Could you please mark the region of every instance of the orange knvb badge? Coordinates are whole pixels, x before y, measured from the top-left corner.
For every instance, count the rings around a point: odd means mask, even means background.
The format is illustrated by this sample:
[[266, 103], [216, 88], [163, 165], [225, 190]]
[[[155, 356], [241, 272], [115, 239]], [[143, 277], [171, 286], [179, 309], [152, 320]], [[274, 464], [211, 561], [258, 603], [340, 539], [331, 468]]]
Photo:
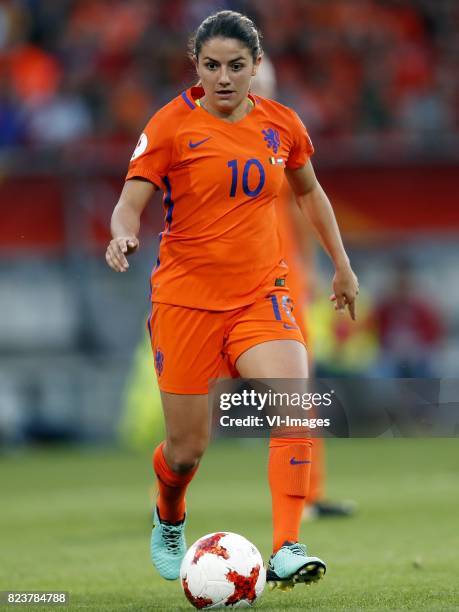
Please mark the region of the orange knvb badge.
[[158, 376], [161, 376], [164, 366], [164, 355], [160, 348], [156, 348], [154, 355], [155, 361], [155, 368], [157, 372]]

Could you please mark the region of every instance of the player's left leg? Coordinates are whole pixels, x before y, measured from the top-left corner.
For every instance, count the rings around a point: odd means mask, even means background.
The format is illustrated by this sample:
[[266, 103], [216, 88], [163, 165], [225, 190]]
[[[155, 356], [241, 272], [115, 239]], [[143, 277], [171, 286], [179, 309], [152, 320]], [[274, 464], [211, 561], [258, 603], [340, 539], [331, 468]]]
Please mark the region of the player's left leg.
[[[287, 438], [271, 438], [268, 470], [272, 501], [273, 523], [273, 552], [268, 565], [267, 580], [271, 587], [277, 586], [284, 589], [293, 587], [297, 582], [312, 583], [322, 578], [326, 570], [326, 564], [319, 558], [308, 556], [305, 546], [298, 543], [302, 512], [308, 492], [311, 463], [311, 440], [305, 437]], [[294, 340], [275, 340], [262, 342], [246, 350], [237, 360], [236, 366], [241, 376], [245, 378], [267, 379], [272, 378], [297, 379], [306, 379], [308, 374], [306, 349], [301, 342]]]

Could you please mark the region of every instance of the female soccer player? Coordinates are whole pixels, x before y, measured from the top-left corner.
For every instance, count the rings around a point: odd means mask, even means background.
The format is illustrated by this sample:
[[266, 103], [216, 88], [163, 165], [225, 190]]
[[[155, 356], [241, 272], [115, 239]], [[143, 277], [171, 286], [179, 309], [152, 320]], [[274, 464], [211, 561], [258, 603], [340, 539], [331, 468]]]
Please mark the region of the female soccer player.
[[[331, 205], [316, 178], [309, 159], [314, 150], [304, 125], [293, 111], [273, 101], [249, 94], [250, 83], [262, 59], [260, 36], [251, 19], [231, 11], [222, 11], [203, 20], [192, 42], [192, 56], [201, 85], [183, 92], [155, 114], [145, 128], [132, 155], [126, 182], [111, 219], [112, 239], [106, 251], [106, 261], [113, 270], [124, 273], [129, 267], [127, 257], [139, 248], [138, 234], [141, 214], [156, 188], [164, 190], [165, 228], [160, 235], [159, 256], [151, 278], [152, 311], [148, 324], [166, 423], [167, 439], [154, 450], [153, 465], [159, 490], [151, 544], [152, 561], [163, 578], [176, 580], [185, 551], [185, 493], [209, 441], [208, 380], [217, 378], [224, 360], [229, 361], [243, 378], [308, 378], [305, 343], [291, 312], [286, 280], [288, 268], [282, 258], [274, 206], [285, 171], [302, 211], [307, 214], [319, 238], [334, 263], [333, 296], [337, 310], [343, 311], [347, 305], [353, 319], [358, 284], [343, 246]], [[308, 556], [305, 545], [298, 544], [301, 517], [309, 481], [311, 442], [305, 438], [271, 438], [268, 473], [272, 499], [274, 538], [266, 579], [282, 587], [319, 580], [327, 568], [321, 559]]]

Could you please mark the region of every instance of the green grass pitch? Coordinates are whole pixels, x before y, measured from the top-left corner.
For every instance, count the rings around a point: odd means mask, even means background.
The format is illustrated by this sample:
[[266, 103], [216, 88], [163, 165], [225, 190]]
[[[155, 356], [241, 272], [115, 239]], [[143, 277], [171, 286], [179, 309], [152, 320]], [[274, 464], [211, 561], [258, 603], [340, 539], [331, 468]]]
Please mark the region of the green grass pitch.
[[[256, 607], [262, 610], [439, 610], [459, 610], [459, 440], [376, 439], [372, 440], [332, 440], [328, 442], [329, 497], [356, 499], [361, 510], [353, 519], [334, 519], [302, 525], [302, 540], [308, 544], [311, 554], [322, 556], [328, 562], [328, 574], [317, 586], [300, 585], [288, 593], [266, 591]], [[180, 583], [162, 581], [149, 564], [150, 513], [148, 488], [152, 482], [149, 457], [108, 450], [62, 450], [32, 451], [0, 458], [0, 590], [69, 590], [71, 602], [67, 609], [107, 611], [191, 610], [181, 591]], [[189, 544], [203, 534], [223, 529], [238, 532], [254, 542], [266, 558], [269, 554], [271, 537], [269, 493], [266, 480], [267, 445], [261, 441], [239, 442], [214, 442], [206, 455], [188, 496], [189, 521], [187, 535]], [[34, 605], [33, 610], [64, 609]]]

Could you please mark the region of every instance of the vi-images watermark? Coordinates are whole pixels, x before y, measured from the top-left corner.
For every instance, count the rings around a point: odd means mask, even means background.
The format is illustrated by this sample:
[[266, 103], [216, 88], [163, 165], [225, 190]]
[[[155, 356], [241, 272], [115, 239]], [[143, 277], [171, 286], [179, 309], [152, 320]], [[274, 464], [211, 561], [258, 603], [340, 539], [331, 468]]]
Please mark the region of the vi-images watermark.
[[[303, 428], [312, 429], [330, 427], [331, 422], [330, 418], [318, 418], [311, 416], [306, 417], [299, 414], [299, 410], [308, 411], [324, 407], [330, 407], [333, 400], [334, 390], [325, 393], [313, 392], [277, 392], [272, 389], [261, 392], [254, 389], [243, 389], [242, 391], [234, 392], [220, 393], [218, 397], [220, 411], [226, 411], [237, 409], [239, 413], [241, 408], [250, 413], [243, 416], [233, 416], [225, 414], [219, 416], [219, 426], [224, 427], [251, 428]], [[264, 410], [263, 414], [249, 414], [253, 411], [260, 413]], [[288, 414], [293, 409], [294, 414]]]
[[209, 398], [212, 423], [216, 434], [225, 437], [267, 437], [273, 434], [277, 437], [299, 436], [348, 438], [390, 436], [397, 437], [459, 437], [459, 379], [412, 379], [334, 378], [330, 379], [218, 379], [212, 383]]
[[298, 407], [304, 410], [308, 410], [322, 406], [327, 407], [331, 406], [334, 391], [322, 393], [316, 392], [312, 393], [284, 392], [276, 392], [270, 389], [265, 392], [257, 392], [255, 389], [245, 390], [238, 392], [220, 393], [219, 397], [220, 407], [221, 410], [228, 410], [234, 407], [244, 407], [256, 409], [260, 411], [266, 407], [273, 408], [283, 408]]

